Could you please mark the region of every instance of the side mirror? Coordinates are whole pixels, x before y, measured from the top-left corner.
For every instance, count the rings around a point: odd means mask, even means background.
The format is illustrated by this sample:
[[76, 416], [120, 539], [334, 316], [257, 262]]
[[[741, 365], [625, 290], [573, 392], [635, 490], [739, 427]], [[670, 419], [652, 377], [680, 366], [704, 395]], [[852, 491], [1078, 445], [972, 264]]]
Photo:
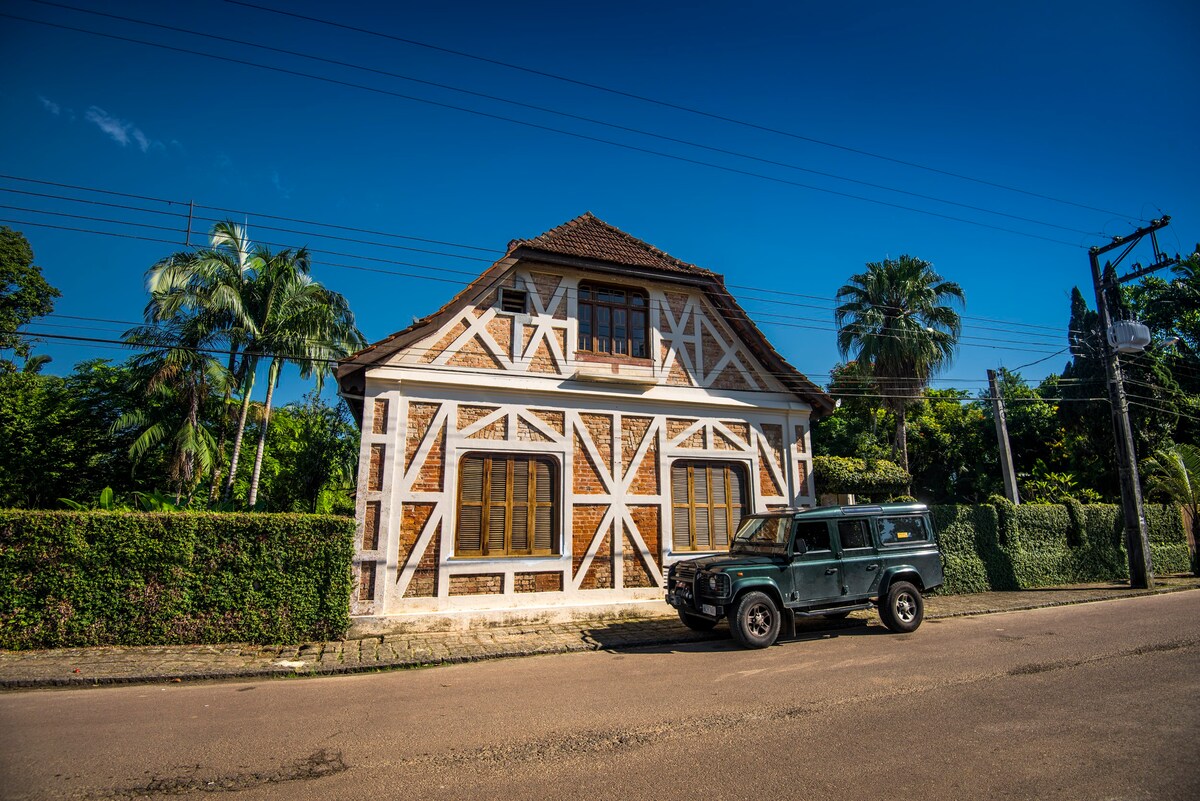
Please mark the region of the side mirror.
[[803, 555], [808, 551], [806, 541], [801, 538], [796, 538], [794, 545], [794, 555]]

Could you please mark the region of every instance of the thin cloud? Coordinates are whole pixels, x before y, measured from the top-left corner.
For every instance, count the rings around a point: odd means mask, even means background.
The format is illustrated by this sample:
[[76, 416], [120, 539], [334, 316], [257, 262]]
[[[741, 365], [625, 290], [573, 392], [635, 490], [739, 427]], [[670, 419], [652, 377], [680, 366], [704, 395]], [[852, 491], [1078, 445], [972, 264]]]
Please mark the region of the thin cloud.
[[279, 193], [286, 199], [290, 199], [291, 195], [291, 189], [287, 188], [283, 185], [278, 171], [274, 169], [271, 173], [270, 178], [272, 184]]
[[132, 141], [144, 154], [152, 148], [161, 149], [162, 144], [146, 136], [143, 131], [132, 123], [118, 118], [109, 114], [104, 110], [96, 106], [90, 106], [84, 118], [93, 123], [114, 141], [123, 146], [128, 146]]
[[43, 107], [50, 113], [55, 116], [60, 116], [62, 112], [61, 106], [57, 103], [43, 96], [39, 95], [38, 98]]

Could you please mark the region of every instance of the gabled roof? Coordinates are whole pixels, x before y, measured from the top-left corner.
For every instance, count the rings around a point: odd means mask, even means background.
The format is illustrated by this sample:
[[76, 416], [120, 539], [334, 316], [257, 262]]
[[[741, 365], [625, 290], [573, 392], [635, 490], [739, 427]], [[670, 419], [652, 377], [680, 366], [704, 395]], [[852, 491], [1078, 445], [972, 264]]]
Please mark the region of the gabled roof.
[[[344, 389], [353, 376], [423, 338], [500, 279], [520, 260], [525, 258], [642, 277], [649, 275], [666, 282], [683, 282], [701, 289], [764, 367], [790, 391], [813, 406], [814, 414], [829, 414], [835, 409], [833, 399], [790, 364], [778, 353], [725, 287], [722, 276], [711, 271], [682, 261], [586, 212], [532, 239], [511, 240], [506, 256], [495, 263], [436, 312], [340, 361], [337, 376]], [[361, 404], [352, 403], [357, 415], [361, 418]]]
[[597, 218], [590, 211], [585, 213], [534, 238], [512, 240], [509, 244], [509, 254], [521, 248], [537, 251], [613, 263], [621, 265], [685, 273], [709, 277], [714, 273], [678, 259], [651, 245]]

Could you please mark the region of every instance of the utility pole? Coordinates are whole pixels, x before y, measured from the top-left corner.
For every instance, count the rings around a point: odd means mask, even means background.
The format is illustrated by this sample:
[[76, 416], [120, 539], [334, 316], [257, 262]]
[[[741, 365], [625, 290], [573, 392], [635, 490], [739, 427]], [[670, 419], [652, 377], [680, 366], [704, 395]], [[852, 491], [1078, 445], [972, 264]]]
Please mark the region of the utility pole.
[[994, 413], [995, 423], [999, 445], [1000, 460], [1005, 496], [1014, 504], [1020, 503], [1007, 428], [1005, 409], [1003, 399], [1001, 395], [996, 372], [989, 369], [987, 373]]
[[[1109, 340], [1109, 332], [1112, 322], [1108, 297], [1110, 291], [1117, 291], [1120, 284], [1179, 263], [1178, 255], [1173, 260], [1160, 252], [1155, 232], [1169, 224], [1170, 217], [1165, 215], [1125, 237], [1115, 236], [1110, 244], [1088, 249], [1099, 319], [1099, 338], [1105, 361], [1121, 488], [1126, 548], [1129, 561], [1130, 583], [1132, 588], [1149, 588], [1154, 583], [1136, 454], [1118, 353]], [[1135, 264], [1132, 272], [1124, 276], [1108, 278], [1106, 274], [1123, 260], [1140, 240], [1148, 234], [1152, 239], [1155, 261], [1145, 268]], [[1101, 272], [1099, 255], [1122, 247], [1124, 251]]]

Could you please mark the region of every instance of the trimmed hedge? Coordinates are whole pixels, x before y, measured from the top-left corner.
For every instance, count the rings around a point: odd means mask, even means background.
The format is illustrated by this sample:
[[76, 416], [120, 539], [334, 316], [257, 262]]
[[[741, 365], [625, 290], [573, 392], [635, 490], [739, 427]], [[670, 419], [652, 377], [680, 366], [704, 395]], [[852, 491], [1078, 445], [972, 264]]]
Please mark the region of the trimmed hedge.
[[[1119, 505], [1084, 505], [1073, 502], [1067, 505], [1003, 504], [995, 506], [934, 506], [931, 510], [943, 553], [945, 568], [944, 593], [965, 593], [995, 590], [1011, 590], [1128, 578], [1128, 563], [1123, 541], [1123, 518]], [[1153, 571], [1157, 574], [1187, 572], [1190, 566], [1188, 545], [1181, 515], [1177, 507], [1146, 506]]]
[[340, 637], [349, 626], [350, 567], [354, 548], [354, 521], [349, 518], [291, 514], [139, 513], [0, 510], [0, 648], [12, 649], [52, 647], [236, 642], [291, 643]]
[[882, 459], [873, 460], [870, 464], [863, 458], [818, 455], [813, 457], [813, 475], [823, 492], [836, 494], [889, 495], [906, 488], [911, 482], [910, 474], [894, 462]]

